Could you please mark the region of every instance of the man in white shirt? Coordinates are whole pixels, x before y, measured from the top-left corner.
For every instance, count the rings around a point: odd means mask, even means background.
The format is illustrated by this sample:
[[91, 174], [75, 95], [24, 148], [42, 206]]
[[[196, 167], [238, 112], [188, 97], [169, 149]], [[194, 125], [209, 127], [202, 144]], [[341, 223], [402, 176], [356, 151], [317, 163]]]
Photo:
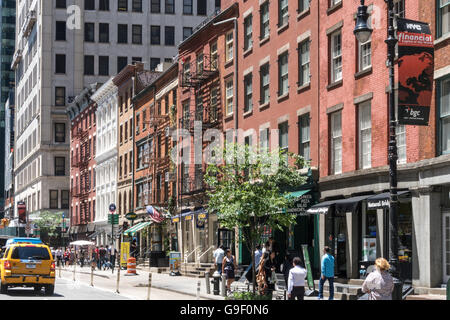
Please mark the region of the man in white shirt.
[[222, 274], [222, 265], [225, 253], [223, 249], [223, 245], [221, 245], [214, 251], [213, 255], [215, 259], [215, 265], [217, 268], [217, 272], [218, 270], [219, 274]]
[[287, 290], [289, 300], [295, 300], [296, 297], [299, 300], [304, 300], [304, 292], [305, 280], [307, 273], [306, 269], [301, 266], [301, 260], [299, 257], [295, 257], [293, 260], [294, 269], [293, 267], [289, 272], [288, 283], [288, 292]]

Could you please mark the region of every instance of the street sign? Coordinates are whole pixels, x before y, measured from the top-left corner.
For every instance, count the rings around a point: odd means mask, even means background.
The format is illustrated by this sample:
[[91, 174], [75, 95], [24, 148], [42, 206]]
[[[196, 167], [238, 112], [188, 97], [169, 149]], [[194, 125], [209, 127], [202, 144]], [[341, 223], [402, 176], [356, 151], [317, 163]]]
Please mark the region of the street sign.
[[119, 215], [115, 214], [109, 214], [108, 217], [108, 223], [117, 225], [118, 223], [119, 225]]
[[133, 220], [137, 219], [137, 214], [132, 212], [131, 212], [127, 214], [126, 213], [126, 218], [129, 220]]
[[111, 205], [110, 203], [109, 210], [111, 212], [115, 212], [116, 210], [116, 205], [112, 203]]

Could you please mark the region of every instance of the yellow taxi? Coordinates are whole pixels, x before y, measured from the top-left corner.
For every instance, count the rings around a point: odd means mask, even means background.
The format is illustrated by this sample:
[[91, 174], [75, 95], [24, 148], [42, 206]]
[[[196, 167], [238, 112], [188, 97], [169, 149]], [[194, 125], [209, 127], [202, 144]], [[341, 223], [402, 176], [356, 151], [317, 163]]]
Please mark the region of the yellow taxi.
[[3, 248], [0, 263], [0, 294], [6, 294], [9, 287], [33, 287], [37, 293], [44, 287], [46, 295], [53, 295], [55, 284], [55, 263], [50, 250], [48, 246], [42, 243], [20, 242], [9, 244]]

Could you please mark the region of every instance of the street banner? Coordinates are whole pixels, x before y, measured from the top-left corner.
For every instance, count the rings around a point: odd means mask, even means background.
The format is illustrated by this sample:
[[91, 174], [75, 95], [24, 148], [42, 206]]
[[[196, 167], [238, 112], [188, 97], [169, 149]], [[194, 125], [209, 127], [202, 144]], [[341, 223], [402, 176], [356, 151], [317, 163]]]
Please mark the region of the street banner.
[[128, 259], [130, 256], [130, 243], [128, 242], [122, 242], [121, 245], [121, 255], [120, 262], [122, 266], [126, 266], [127, 264]]
[[309, 245], [302, 245], [303, 256], [304, 258], [305, 267], [307, 271], [307, 280], [308, 286], [310, 290], [314, 290], [315, 289], [314, 285], [314, 281], [312, 273], [311, 265], [309, 257], [308, 246]]
[[433, 37], [429, 26], [427, 23], [400, 18], [397, 19], [398, 55], [398, 124], [428, 126], [431, 103], [434, 72], [434, 50]]

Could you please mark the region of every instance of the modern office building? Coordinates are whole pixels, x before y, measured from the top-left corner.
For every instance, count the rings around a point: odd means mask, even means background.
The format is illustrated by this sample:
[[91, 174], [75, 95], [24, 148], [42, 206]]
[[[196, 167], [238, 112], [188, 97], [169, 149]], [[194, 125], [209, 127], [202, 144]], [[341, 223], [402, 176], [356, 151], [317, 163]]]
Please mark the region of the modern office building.
[[[47, 1], [28, 0], [17, 2], [17, 17], [16, 48], [11, 66], [16, 70], [16, 146], [17, 152], [15, 162], [16, 190], [16, 200], [25, 200], [32, 219], [44, 210], [64, 212], [69, 216], [68, 210], [60, 207], [52, 208], [50, 203], [55, 203], [56, 199], [50, 199], [50, 190], [57, 191], [60, 196], [69, 186], [69, 123], [65, 108], [80, 92], [94, 83], [106, 83], [110, 77], [120, 72], [122, 68], [133, 61], [142, 61], [147, 69], [155, 68], [161, 61], [171, 60], [177, 53], [177, 43], [192, 33], [193, 27], [197, 25], [215, 10], [215, 1], [184, 1], [183, 6], [175, 1], [110, 0], [106, 1], [59, 0]], [[62, 136], [58, 129], [62, 128], [65, 123], [65, 131]]]
[[[0, 71], [0, 137], [3, 137], [5, 133], [5, 104], [10, 95], [10, 94], [14, 87], [14, 73], [10, 68], [11, 63], [14, 52], [15, 36], [15, 23], [16, 1], [12, 0], [0, 0], [0, 60], [1, 64]], [[0, 215], [2, 217], [5, 198], [3, 192], [5, 184], [4, 176], [0, 174]], [[4, 141], [0, 138], [0, 172], [3, 172], [5, 167]]]

